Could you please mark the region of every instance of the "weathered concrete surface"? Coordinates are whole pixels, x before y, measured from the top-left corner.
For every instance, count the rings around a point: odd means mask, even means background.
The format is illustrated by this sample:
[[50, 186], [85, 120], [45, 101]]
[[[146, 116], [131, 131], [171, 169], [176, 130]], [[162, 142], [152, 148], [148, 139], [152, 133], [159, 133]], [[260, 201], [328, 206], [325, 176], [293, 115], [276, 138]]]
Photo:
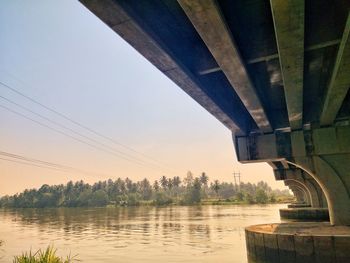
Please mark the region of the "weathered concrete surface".
[[[250, 114], [257, 124], [260, 129], [265, 132], [271, 132], [272, 128], [264, 110], [261, 102], [257, 95], [256, 90], [250, 78], [243, 62], [236, 44], [230, 33], [219, 8], [215, 0], [203, 0], [199, 1], [187, 0], [177, 0], [203, 40], [212, 54], [221, 69], [244, 104]], [[209, 23], [211, 26], [207, 27]]]
[[280, 62], [284, 85], [284, 90], [290, 126], [292, 130], [302, 128], [303, 114], [303, 92], [304, 52], [304, 28], [305, 4], [303, 0], [270, 0], [273, 19]]
[[296, 223], [268, 224], [252, 226], [245, 228], [248, 257], [248, 263], [275, 263], [279, 262], [288, 263], [324, 263], [328, 262], [337, 263], [346, 263], [350, 262], [350, 227], [344, 226], [333, 227], [328, 223]]
[[289, 168], [287, 169], [283, 168], [285, 169], [274, 169], [274, 173], [276, 181], [277, 180], [293, 180], [298, 182], [303, 185], [308, 192], [310, 196], [311, 206], [314, 207], [328, 207], [327, 202], [324, 194], [321, 188], [315, 179], [301, 169], [297, 168], [292, 168], [294, 169]]
[[318, 128], [308, 130], [298, 131], [294, 131], [290, 133], [262, 135], [258, 135], [246, 137], [236, 137], [236, 145], [247, 150], [242, 152], [238, 149], [238, 155], [241, 162], [255, 162], [258, 160], [266, 160], [274, 162], [281, 160], [286, 161], [293, 166], [301, 169], [313, 177], [321, 188], [326, 197], [329, 210], [331, 224], [336, 225], [350, 225], [350, 176], [349, 172], [350, 154], [350, 125], [332, 127]]
[[307, 220], [307, 221], [311, 220], [318, 221], [329, 221], [329, 213], [328, 208], [317, 208], [305, 207], [299, 208], [301, 207], [297, 208], [291, 208], [281, 209], [279, 210], [281, 219], [290, 219], [303, 221]]
[[306, 188], [305, 185], [297, 181], [293, 180], [284, 180], [284, 184], [290, 188], [295, 190], [294, 191], [294, 192], [298, 190], [303, 194], [303, 198], [305, 201], [305, 203], [310, 204], [311, 207], [313, 204], [313, 202], [309, 189]]
[[286, 207], [291, 208], [303, 208], [310, 207], [310, 206], [309, 204], [301, 203], [293, 203], [295, 204], [290, 204]]
[[292, 187], [288, 186], [288, 187], [292, 192], [294, 196], [296, 199], [296, 203], [299, 204], [304, 204], [310, 206], [311, 206], [310, 204], [306, 202], [306, 199], [303, 192], [298, 189], [297, 189], [294, 187]]

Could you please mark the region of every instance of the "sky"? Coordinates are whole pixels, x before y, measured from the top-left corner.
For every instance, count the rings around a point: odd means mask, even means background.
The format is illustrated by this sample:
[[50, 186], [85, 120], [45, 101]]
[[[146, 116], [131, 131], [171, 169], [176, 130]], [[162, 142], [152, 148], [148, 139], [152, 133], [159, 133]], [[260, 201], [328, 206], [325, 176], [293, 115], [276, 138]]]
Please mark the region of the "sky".
[[[230, 131], [137, 52], [114, 32], [77, 1], [67, 0], [56, 1], [52, 0], [11, 1], [0, 0], [0, 81], [15, 91], [0, 85], [0, 152], [10, 153], [79, 169], [79, 171], [61, 171], [11, 162], [2, 155], [0, 161], [0, 195], [13, 194], [28, 188], [37, 188], [44, 184], [58, 184], [81, 179], [89, 183], [110, 178], [127, 177], [136, 180], [147, 178], [152, 181], [158, 179], [163, 175], [184, 177], [189, 169], [195, 176], [205, 171], [211, 179], [233, 182], [233, 171], [241, 172], [241, 181], [254, 183], [263, 180], [274, 188], [284, 189], [283, 182], [275, 182], [271, 167], [264, 163], [243, 165], [238, 162], [235, 154]], [[86, 130], [23, 96], [16, 91], [57, 112], [90, 129]]]

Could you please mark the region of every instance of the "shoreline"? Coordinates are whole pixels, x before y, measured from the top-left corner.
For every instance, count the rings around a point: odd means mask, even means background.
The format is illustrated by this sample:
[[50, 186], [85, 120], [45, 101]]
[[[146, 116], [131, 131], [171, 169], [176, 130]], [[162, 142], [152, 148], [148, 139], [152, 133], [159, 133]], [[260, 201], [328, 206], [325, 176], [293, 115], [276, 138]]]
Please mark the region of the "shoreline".
[[216, 200], [212, 200], [204, 200], [199, 203], [189, 204], [182, 204], [178, 202], [170, 203], [172, 204], [160, 205], [154, 204], [152, 201], [148, 202], [143, 201], [136, 205], [122, 205], [108, 204], [105, 206], [68, 206], [46, 207], [0, 207], [0, 210], [5, 209], [46, 209], [69, 208], [122, 208], [151, 207], [169, 207], [180, 206], [184, 207], [189, 206], [187, 207], [200, 206], [208, 206], [213, 205], [211, 206], [240, 205], [262, 205], [283, 204], [287, 204], [291, 202], [291, 200], [285, 200], [276, 202], [258, 203], [251, 203], [243, 201], [236, 201]]

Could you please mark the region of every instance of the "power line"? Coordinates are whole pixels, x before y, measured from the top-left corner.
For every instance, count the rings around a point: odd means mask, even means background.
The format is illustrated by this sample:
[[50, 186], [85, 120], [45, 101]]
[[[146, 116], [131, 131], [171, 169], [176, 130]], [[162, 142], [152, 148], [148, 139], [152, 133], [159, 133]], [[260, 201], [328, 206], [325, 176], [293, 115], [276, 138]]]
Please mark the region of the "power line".
[[86, 172], [85, 172], [79, 169], [69, 166], [58, 164], [40, 160], [38, 159], [31, 158], [6, 152], [0, 151], [0, 155], [5, 156], [11, 158], [19, 159], [24, 161], [36, 163], [40, 165], [43, 165], [51, 167], [57, 169], [71, 170], [76, 172], [90, 174], [94, 174], [96, 173]]
[[[0, 95], [0, 98], [14, 105], [31, 113], [55, 125], [60, 127], [73, 133], [97, 144], [101, 146], [109, 149], [129, 158], [134, 159], [137, 161], [146, 165], [150, 165], [151, 164], [148, 164], [144, 161], [140, 159], [125, 153], [98, 141], [90, 137], [85, 135], [55, 121], [54, 121], [47, 117], [35, 112], [30, 109], [15, 102], [5, 97]], [[152, 163], [151, 165], [155, 165], [157, 165]]]
[[74, 136], [72, 136], [62, 131], [56, 129], [52, 127], [41, 122], [31, 118], [23, 114], [9, 108], [5, 106], [0, 104], [0, 106], [8, 111], [20, 116], [37, 124], [46, 128], [54, 131], [70, 138], [74, 140], [87, 145], [95, 149], [108, 153], [128, 161], [143, 166], [147, 166], [134, 160], [132, 160], [126, 157], [118, 155], [117, 154], [113, 152], [100, 147], [80, 139]]
[[[112, 176], [108, 175], [102, 174], [85, 171], [74, 167], [69, 166], [56, 163], [49, 162], [24, 156], [2, 151], [0, 151], [0, 156], [5, 156], [6, 158], [1, 157], [0, 158], [0, 159], [8, 161], [15, 162], [28, 165], [36, 166], [42, 168], [52, 169], [64, 172], [71, 172], [83, 174], [93, 176]], [[11, 158], [13, 159], [8, 159], [7, 158]]]
[[[0, 80], [0, 84], [5, 87], [36, 104], [39, 105], [47, 110], [56, 114], [74, 124], [94, 134], [111, 142], [128, 150], [138, 154], [145, 157], [146, 158], [153, 161], [153, 162], [160, 163], [163, 165], [168, 166], [164, 164], [163, 164], [157, 160], [144, 154], [115, 140], [92, 129], [72, 119], [66, 115], [61, 113], [56, 110], [51, 108], [32, 98], [25, 94], [6, 84], [1, 81]], [[11, 73], [12, 77], [14, 77]]]
[[4, 160], [5, 161], [17, 163], [26, 165], [33, 166], [41, 168], [49, 169], [58, 171], [62, 171], [60, 169], [46, 166], [36, 165], [38, 164], [33, 164], [21, 161], [8, 159], [6, 158], [1, 158], [0, 156], [0, 160]]

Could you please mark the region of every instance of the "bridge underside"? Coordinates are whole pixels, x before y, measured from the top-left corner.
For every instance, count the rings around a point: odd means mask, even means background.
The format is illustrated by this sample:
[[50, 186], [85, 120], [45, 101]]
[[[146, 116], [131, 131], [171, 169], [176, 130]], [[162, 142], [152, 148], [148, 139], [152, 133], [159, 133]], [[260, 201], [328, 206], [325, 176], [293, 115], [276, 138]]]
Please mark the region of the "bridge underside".
[[[232, 131], [238, 160], [244, 163], [257, 162], [267, 162], [281, 174], [285, 170], [298, 169], [313, 179], [306, 182], [322, 189], [328, 204], [331, 223], [337, 225], [350, 225], [350, 172], [349, 168], [350, 158], [350, 38], [350, 1], [346, 0], [241, 0], [237, 1], [221, 0], [89, 0], [79, 0], [90, 10], [227, 127]], [[324, 206], [318, 190], [308, 197], [317, 206]]]

